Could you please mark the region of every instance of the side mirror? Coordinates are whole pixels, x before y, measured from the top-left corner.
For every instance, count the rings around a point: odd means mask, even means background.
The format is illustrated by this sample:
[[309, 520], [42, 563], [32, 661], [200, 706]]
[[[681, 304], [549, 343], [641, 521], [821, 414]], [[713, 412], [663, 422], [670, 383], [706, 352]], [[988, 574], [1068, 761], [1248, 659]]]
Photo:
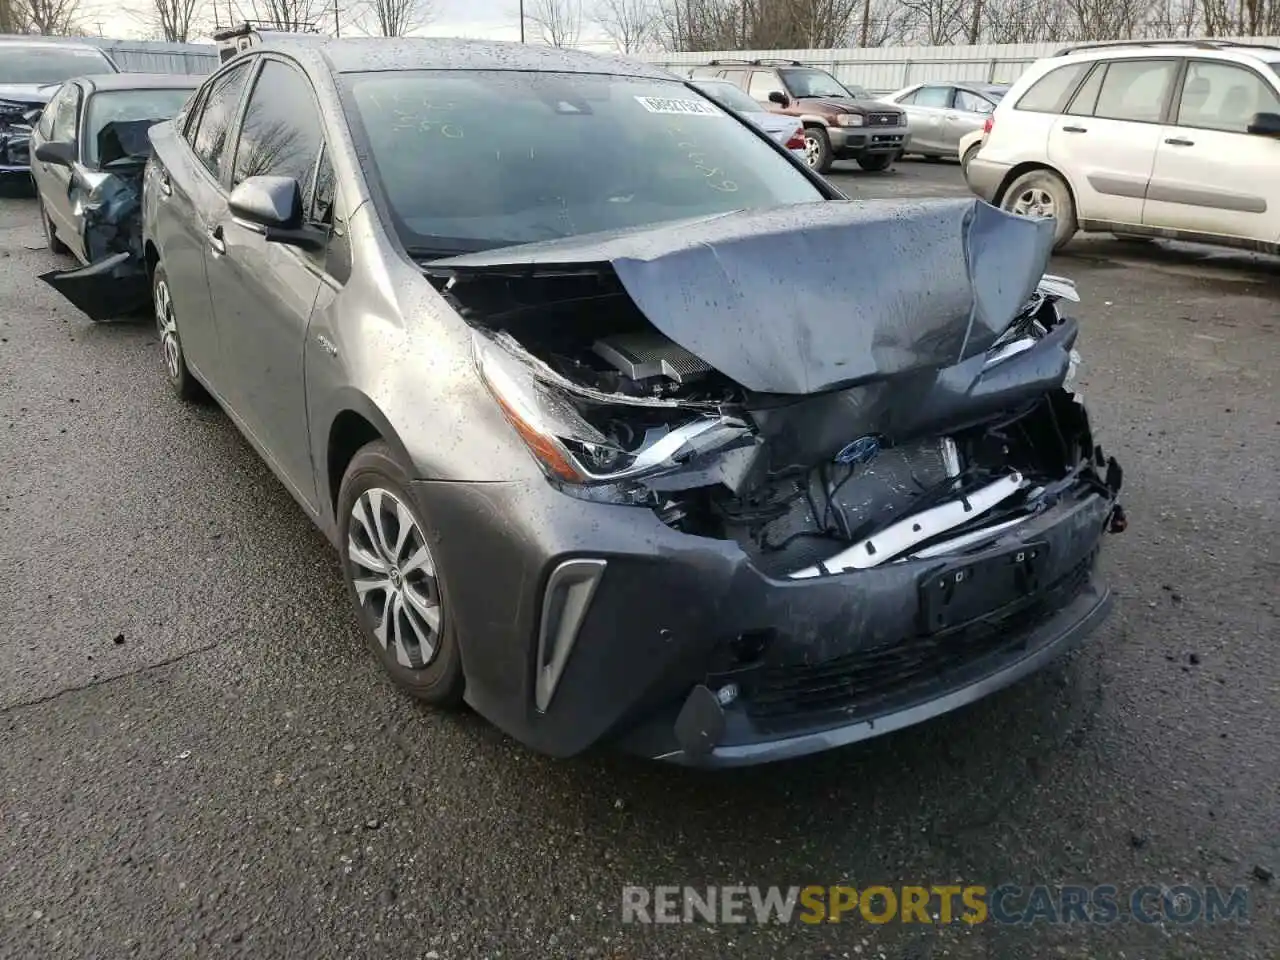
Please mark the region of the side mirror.
[[1275, 138], [1280, 137], [1280, 114], [1265, 112], [1255, 113], [1246, 130], [1250, 134]]
[[74, 144], [62, 141], [47, 141], [39, 144], [36, 149], [35, 154], [36, 159], [42, 162], [66, 167], [70, 167], [76, 162], [76, 150]]
[[788, 105], [790, 101], [786, 93], [776, 90], [769, 93], [768, 98], [769, 101], [784, 107]]
[[294, 178], [275, 176], [254, 176], [246, 179], [233, 190], [228, 201], [231, 214], [240, 224], [262, 235], [268, 241], [309, 249], [322, 249], [327, 236], [325, 232], [303, 223], [301, 192], [298, 182]]

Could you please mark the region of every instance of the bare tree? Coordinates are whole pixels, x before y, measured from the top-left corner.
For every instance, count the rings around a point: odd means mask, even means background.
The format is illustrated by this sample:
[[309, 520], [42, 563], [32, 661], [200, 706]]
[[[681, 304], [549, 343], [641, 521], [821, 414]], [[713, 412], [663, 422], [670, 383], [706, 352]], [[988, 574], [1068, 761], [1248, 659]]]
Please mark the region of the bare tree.
[[185, 43], [196, 30], [198, 15], [204, 5], [202, 0], [151, 0], [151, 9], [135, 14], [135, 18], [141, 20], [150, 38], [168, 42]]
[[549, 45], [557, 47], [566, 47], [575, 45], [580, 37], [583, 16], [581, 0], [525, 0], [525, 18], [538, 28], [542, 40]]
[[237, 19], [258, 21], [270, 29], [292, 32], [296, 32], [325, 27], [324, 17], [335, 7], [331, 0], [237, 0]]
[[658, 12], [652, 0], [598, 0], [591, 17], [606, 36], [625, 54], [629, 54], [645, 46], [658, 35]]
[[66, 35], [79, 32], [77, 22], [80, 12], [80, 0], [12, 0], [12, 13], [18, 26], [27, 31], [44, 35]]
[[385, 37], [396, 37], [405, 36], [426, 25], [433, 17], [434, 11], [430, 0], [368, 0], [358, 19], [358, 24], [365, 33]]

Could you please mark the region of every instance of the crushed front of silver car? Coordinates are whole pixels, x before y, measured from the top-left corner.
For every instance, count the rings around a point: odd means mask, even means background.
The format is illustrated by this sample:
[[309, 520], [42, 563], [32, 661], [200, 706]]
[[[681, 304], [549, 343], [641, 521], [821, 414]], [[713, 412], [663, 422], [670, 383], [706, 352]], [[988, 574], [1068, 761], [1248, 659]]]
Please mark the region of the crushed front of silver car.
[[108, 122], [98, 134], [99, 170], [93, 170], [78, 161], [70, 163], [70, 199], [75, 216], [83, 223], [88, 264], [72, 270], [48, 272], [39, 276], [92, 319], [104, 320], [129, 314], [147, 306], [150, 294], [142, 247], [141, 199], [143, 174], [150, 150], [147, 132], [158, 120]]
[[476, 363], [495, 399], [557, 489], [580, 499], [651, 510], [668, 529], [698, 540], [736, 543], [759, 586], [736, 585], [734, 611], [702, 674], [663, 720], [625, 738], [638, 750], [687, 763], [729, 764], [803, 753], [869, 736], [943, 712], [1016, 679], [1096, 626], [1109, 607], [1109, 593], [1091, 581], [1101, 533], [1124, 529], [1120, 466], [1096, 444], [1082, 400], [1073, 390], [1078, 326], [1062, 307], [1079, 299], [1070, 281], [1043, 273], [1053, 236], [1046, 226], [969, 200], [946, 203], [837, 203], [740, 213], [606, 235], [524, 245], [436, 261], [425, 269], [474, 330]]

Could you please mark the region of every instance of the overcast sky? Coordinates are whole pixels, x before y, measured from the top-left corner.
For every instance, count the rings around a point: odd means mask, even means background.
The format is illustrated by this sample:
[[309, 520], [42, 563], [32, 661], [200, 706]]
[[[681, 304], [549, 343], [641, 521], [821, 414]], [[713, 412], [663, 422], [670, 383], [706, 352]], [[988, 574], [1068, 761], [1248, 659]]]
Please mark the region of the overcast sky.
[[[518, 0], [433, 0], [434, 17], [431, 23], [419, 32], [425, 35], [514, 40], [519, 40]], [[147, 0], [82, 0], [82, 21], [88, 28], [110, 37], [137, 37], [145, 35], [149, 29], [147, 11], [152, 8]], [[596, 29], [584, 19], [581, 36], [581, 45], [598, 46], [601, 39]], [[530, 23], [526, 25], [529, 39], [537, 39], [537, 28]], [[226, 0], [217, 0], [220, 10], [225, 9]]]

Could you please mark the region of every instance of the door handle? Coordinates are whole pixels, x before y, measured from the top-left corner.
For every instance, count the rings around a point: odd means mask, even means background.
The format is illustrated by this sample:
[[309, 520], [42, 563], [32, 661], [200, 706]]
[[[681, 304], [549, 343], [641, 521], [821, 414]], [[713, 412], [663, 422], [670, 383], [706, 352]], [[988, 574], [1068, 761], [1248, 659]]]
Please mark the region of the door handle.
[[220, 224], [211, 229], [208, 234], [208, 238], [211, 250], [215, 256], [225, 255], [226, 248], [223, 236], [223, 226]]
[[1195, 142], [1182, 138], [1168, 138], [1164, 140], [1165, 144], [1176, 146], [1193, 146]]
[[1074, 125], [1068, 125], [1063, 127], [1062, 128], [1063, 132], [1074, 133], [1087, 133], [1087, 128]]

